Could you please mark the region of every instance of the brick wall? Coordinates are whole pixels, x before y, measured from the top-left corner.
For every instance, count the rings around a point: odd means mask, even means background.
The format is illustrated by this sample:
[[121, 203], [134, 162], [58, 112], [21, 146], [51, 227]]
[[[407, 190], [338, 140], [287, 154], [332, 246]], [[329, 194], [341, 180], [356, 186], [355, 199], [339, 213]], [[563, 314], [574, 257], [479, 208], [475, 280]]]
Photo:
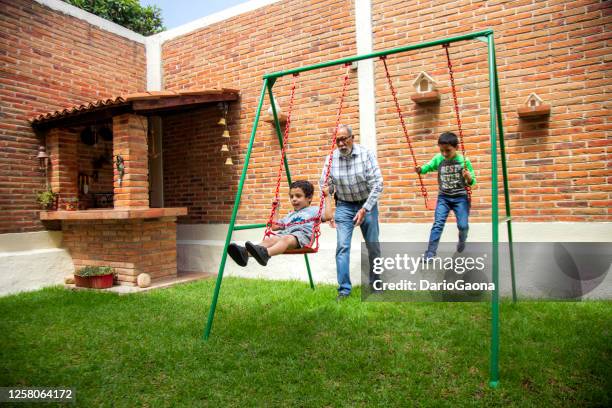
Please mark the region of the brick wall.
[[38, 206], [35, 200], [36, 193], [45, 188], [42, 172], [38, 170], [37, 151], [41, 139], [35, 135], [27, 121], [35, 115], [103, 98], [127, 93], [144, 91], [146, 78], [144, 46], [90, 25], [86, 22], [51, 10], [37, 3], [26, 0], [0, 0], [0, 224], [0, 233], [34, 231], [44, 228], [38, 219]]
[[[215, 105], [163, 117], [163, 158], [164, 180], [164, 207], [188, 207], [188, 216], [179, 218], [180, 223], [227, 222], [227, 213], [232, 210], [234, 196], [238, 184], [235, 177], [235, 167], [224, 165], [226, 156], [220, 152], [222, 145], [229, 140], [222, 137], [224, 127], [217, 124], [222, 112]], [[230, 129], [229, 149], [234, 151], [238, 150], [238, 134], [232, 125], [237, 118], [238, 104], [231, 104], [227, 121]], [[234, 161], [239, 158], [234, 153]]]
[[[610, 64], [605, 23], [610, 24], [610, 3], [598, 1], [424, 1], [373, 0], [374, 49], [379, 50], [494, 27], [507, 144], [513, 211], [518, 221], [612, 221], [610, 163], [611, 141], [606, 86], [610, 85]], [[174, 90], [192, 87], [233, 87], [241, 90], [240, 115], [231, 124], [239, 140], [233, 151], [234, 164], [231, 177], [221, 167], [223, 159], [212, 146], [204, 155], [205, 160], [183, 164], [182, 179], [187, 181], [191, 174], [197, 187], [177, 186], [185, 193], [180, 204], [190, 206], [191, 222], [227, 222], [247, 146], [263, 74], [355, 54], [353, 2], [328, 0], [313, 3], [288, 0], [247, 13], [165, 43], [163, 49], [164, 88]], [[456, 130], [444, 50], [437, 48], [390, 57], [388, 63], [403, 107], [419, 164], [435, 155], [437, 135], [444, 130]], [[490, 183], [488, 79], [485, 43], [471, 42], [451, 46], [468, 156], [473, 161], [479, 183], [474, 192], [473, 221], [490, 220]], [[299, 77], [289, 153], [293, 178], [318, 179], [334, 119], [341, 84], [342, 66], [304, 73]], [[382, 222], [430, 222], [432, 215], [423, 206], [410, 157], [380, 62], [376, 62], [377, 129], [379, 158], [387, 185], [381, 201]], [[259, 222], [266, 218], [272, 198], [278, 160], [278, 143], [270, 125], [262, 122], [258, 131], [238, 222]], [[420, 71], [425, 71], [436, 79], [442, 97], [439, 104], [417, 106], [411, 101], [412, 83]], [[516, 111], [535, 90], [552, 108], [550, 119], [519, 120]], [[356, 72], [350, 72], [352, 83], [343, 122], [352, 124], [359, 138]], [[275, 86], [275, 94], [282, 107], [287, 109], [290, 78], [281, 78]], [[201, 130], [211, 144], [221, 148], [221, 136]], [[436, 179], [432, 173], [425, 178], [431, 196], [436, 196]], [[177, 158], [197, 154], [185, 145], [182, 156], [177, 145], [173, 153]], [[193, 119], [203, 127], [214, 120], [203, 115]], [[224, 180], [199, 177], [222, 174]]]
[[[490, 1], [486, 2], [456, 1], [409, 1], [375, 0], [373, 4], [374, 48], [383, 49], [489, 28], [494, 28], [504, 125], [506, 135], [513, 216], [520, 221], [612, 221], [612, 191], [610, 174], [612, 145], [609, 120], [610, 50], [606, 47], [611, 37], [604, 28], [610, 24], [611, 6], [602, 1]], [[409, 129], [415, 136], [415, 151], [421, 164], [435, 153], [435, 139], [443, 130], [456, 130], [445, 52], [441, 47], [425, 51], [416, 51], [400, 57], [389, 57], [389, 65], [408, 117]], [[450, 48], [458, 89], [467, 153], [474, 165], [479, 183], [474, 192], [473, 220], [490, 220], [490, 161], [487, 56], [485, 43], [474, 42], [470, 44], [454, 45]], [[383, 219], [405, 221], [424, 214], [411, 166], [402, 169], [398, 164], [411, 162], [386, 85], [382, 66], [377, 66], [377, 109], [379, 156], [387, 184], [386, 193], [381, 201]], [[439, 105], [418, 107], [408, 99], [413, 90], [412, 81], [420, 71], [426, 71], [437, 81], [442, 98]], [[531, 92], [536, 92], [552, 109], [550, 118], [519, 120], [516, 109], [523, 105]], [[435, 191], [435, 175], [427, 175], [429, 191]], [[406, 180], [412, 184], [406, 192]]]
[[[231, 130], [234, 167], [224, 168], [225, 159], [219, 151], [223, 143], [222, 130], [214, 125], [219, 118], [219, 110], [204, 110], [191, 117], [187, 115], [164, 121], [164, 149], [165, 205], [189, 205], [190, 217], [179, 222], [228, 222], [246, 150], [264, 73], [287, 69], [353, 54], [355, 49], [354, 6], [352, 1], [326, 0], [317, 2], [285, 1], [264, 7], [167, 42], [163, 46], [164, 89], [177, 90], [193, 87], [223, 87], [240, 89], [241, 101], [231, 104], [228, 122]], [[335, 122], [335, 115], [344, 67], [333, 67], [299, 76], [289, 154], [293, 179], [317, 180], [324, 157], [328, 150], [329, 131]], [[259, 222], [269, 214], [279, 157], [278, 141], [272, 125], [261, 120], [242, 197], [243, 209], [239, 214], [239, 222]], [[351, 71], [351, 84], [344, 119], [358, 129], [357, 74]], [[291, 77], [279, 79], [274, 87], [276, 98], [285, 113], [288, 107]], [[286, 181], [283, 177], [281, 195], [287, 197]], [[182, 181], [172, 189], [170, 180]], [[170, 159], [167, 148], [172, 149]], [[288, 210], [285, 202], [282, 211]], [[269, 107], [267, 100], [264, 109]]]
[[146, 117], [129, 113], [113, 117], [113, 154], [115, 158], [119, 156], [123, 158], [124, 174], [120, 173], [115, 165], [113, 169], [114, 179], [114, 208], [128, 207], [139, 208], [145, 208], [149, 206], [148, 161], [148, 147], [147, 143], [148, 121]]
[[[609, 96], [610, 66], [608, 47], [611, 6], [604, 1], [419, 1], [373, 0], [374, 46], [377, 50], [491, 27], [495, 29], [514, 213], [519, 221], [611, 221]], [[223, 166], [221, 130], [214, 126], [219, 114], [213, 107], [164, 118], [164, 172], [166, 205], [188, 205], [191, 213], [182, 222], [228, 222], [264, 74], [355, 54], [354, 2], [349, 0], [323, 0], [315, 2], [284, 0], [166, 42], [163, 47], [164, 89], [173, 90], [193, 88], [226, 87], [241, 89], [241, 101], [232, 104], [229, 119], [233, 167]], [[145, 90], [145, 59], [143, 46], [27, 0], [0, 1], [0, 147], [0, 233], [40, 230], [34, 194], [45, 186], [35, 158], [39, 141], [26, 121], [36, 114], [121, 93]], [[389, 58], [389, 64], [405, 113], [420, 163], [434, 155], [437, 134], [454, 126], [444, 52], [439, 48]], [[299, 76], [289, 151], [293, 178], [317, 179], [329, 144], [344, 67], [331, 67]], [[489, 219], [488, 90], [485, 48], [480, 42], [452, 46], [468, 154], [475, 166], [479, 183], [475, 190], [473, 220], [482, 221]], [[424, 211], [407, 150], [380, 65], [376, 63], [378, 151], [387, 185], [381, 201], [381, 217], [383, 222], [430, 221], [432, 213]], [[278, 141], [270, 123], [260, 122], [238, 222], [261, 222], [269, 212], [278, 161]], [[442, 98], [440, 104], [418, 107], [410, 99], [413, 78], [423, 69], [436, 79]], [[515, 111], [533, 90], [552, 106], [551, 119], [519, 120]], [[356, 72], [350, 71], [351, 83], [342, 122], [352, 124], [359, 140]], [[275, 83], [275, 96], [286, 112], [291, 78], [285, 77]], [[435, 197], [435, 176], [426, 177], [430, 193]]]
[[110, 266], [114, 268], [120, 282], [128, 284], [135, 284], [137, 277], [140, 273], [148, 273], [153, 280], [165, 277], [176, 276], [176, 225], [174, 216], [156, 219], [108, 220], [86, 221], [62, 221], [63, 239], [62, 244], [70, 253], [76, 269], [89, 265], [96, 266]]

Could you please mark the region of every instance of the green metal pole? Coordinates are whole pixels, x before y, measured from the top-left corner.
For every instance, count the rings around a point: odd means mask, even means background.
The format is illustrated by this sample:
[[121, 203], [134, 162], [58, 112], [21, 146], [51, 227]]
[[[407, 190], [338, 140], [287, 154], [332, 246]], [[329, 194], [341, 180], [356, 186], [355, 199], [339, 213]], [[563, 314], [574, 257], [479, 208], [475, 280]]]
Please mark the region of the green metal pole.
[[304, 254], [304, 257], [307, 269], [309, 279], [309, 283], [312, 290], [314, 290], [315, 289], [310, 267], [309, 260], [307, 254]]
[[264, 79], [259, 101], [249, 142], [246, 155], [232, 212], [230, 223], [227, 234], [221, 261], [209, 313], [204, 335], [205, 341], [209, 338], [213, 322], [225, 266], [227, 257], [227, 251], [233, 232], [242, 192], [254, 141], [265, 94], [268, 82], [268, 80]]
[[[273, 96], [272, 86], [276, 79], [273, 79], [268, 82], [267, 88], [273, 115], [274, 122], [279, 144], [281, 151], [282, 151], [284, 145], [283, 140], [283, 136]], [[284, 161], [284, 165], [287, 176], [288, 184], [291, 185], [291, 177], [288, 164], [287, 155], [285, 152]]]
[[[275, 127], [281, 150], [282, 151], [284, 143], [283, 142], [283, 138], [279, 120], [273, 96], [272, 88], [275, 81], [273, 78], [268, 84], [268, 93], [273, 114]], [[315, 290], [310, 266], [309, 261], [307, 254], [304, 254], [304, 257], [307, 269], [308, 276], [311, 289]], [[286, 153], [284, 159], [284, 164], [287, 176], [288, 184], [291, 185], [291, 176], [288, 164], [287, 156]]]
[[511, 271], [511, 281], [513, 302], [516, 303], [517, 299], [515, 276], [515, 268], [513, 247], [511, 209], [508, 176], [505, 147], [502, 110], [501, 105], [501, 98], [499, 88], [499, 81], [496, 60], [496, 56], [493, 36], [491, 36], [491, 41], [493, 44], [493, 59], [495, 74], [496, 98], [497, 117], [498, 125], [500, 147], [500, 151], [502, 166], [505, 205], [506, 211], [506, 217], [505, 221], [507, 226], [509, 245], [509, 251]]
[[235, 231], [242, 230], [253, 229], [260, 228], [264, 228], [268, 225], [264, 223], [259, 223], [261, 224], [250, 224], [246, 225], [234, 226], [233, 230]]
[[326, 62], [284, 71], [281, 71], [264, 75], [264, 78], [276, 78], [291, 74], [303, 72], [321, 68], [350, 63], [357, 61], [400, 53], [413, 50], [436, 46], [444, 44], [473, 39], [477, 37], [485, 37], [492, 34], [494, 30], [488, 29], [476, 32], [423, 43], [396, 48], [378, 52], [339, 59]]
[[492, 177], [491, 184], [492, 198], [492, 279], [494, 286], [491, 304], [492, 309], [491, 330], [490, 380], [490, 386], [494, 388], [498, 386], [499, 382], [499, 275], [498, 264], [499, 234], [498, 182], [497, 159], [497, 145], [496, 134], [497, 130], [496, 121], [496, 102], [498, 98], [495, 74], [494, 57], [494, 49], [493, 34], [488, 35], [488, 56], [490, 91], [490, 133]]

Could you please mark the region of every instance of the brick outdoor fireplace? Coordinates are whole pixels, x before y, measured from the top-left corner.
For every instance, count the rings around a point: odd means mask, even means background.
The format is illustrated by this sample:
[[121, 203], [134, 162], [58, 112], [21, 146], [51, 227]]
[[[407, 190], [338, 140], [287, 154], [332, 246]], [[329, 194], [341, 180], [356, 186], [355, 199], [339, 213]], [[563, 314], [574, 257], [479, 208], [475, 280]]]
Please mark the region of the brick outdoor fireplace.
[[[183, 92], [153, 92], [110, 99], [38, 116], [32, 122], [32, 126], [45, 134], [47, 151], [50, 157], [49, 182], [52, 191], [59, 194], [58, 210], [40, 212], [40, 220], [60, 220], [63, 233], [63, 245], [70, 253], [76, 269], [88, 265], [113, 267], [121, 284], [135, 285], [138, 274], [148, 273], [153, 281], [177, 276], [176, 243], [176, 221], [178, 216], [187, 215], [187, 208], [150, 208], [149, 163], [150, 117], [161, 118], [166, 114], [221, 101], [232, 101], [238, 99], [238, 91], [224, 89]], [[81, 146], [83, 130], [101, 123], [112, 130], [112, 158], [94, 170], [87, 167], [87, 149]], [[112, 208], [95, 208], [98, 201], [90, 197], [96, 194], [111, 194], [91, 192], [97, 187], [104, 189], [112, 185]], [[85, 210], [84, 203], [91, 207]]]

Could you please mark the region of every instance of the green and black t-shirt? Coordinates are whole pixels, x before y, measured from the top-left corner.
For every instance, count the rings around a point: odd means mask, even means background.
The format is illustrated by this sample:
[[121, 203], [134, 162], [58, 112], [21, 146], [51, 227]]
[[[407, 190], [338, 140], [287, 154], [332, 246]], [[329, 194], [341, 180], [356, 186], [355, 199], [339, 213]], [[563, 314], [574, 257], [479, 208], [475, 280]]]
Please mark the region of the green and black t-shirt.
[[[454, 158], [447, 160], [439, 153], [434, 156], [432, 160], [421, 168], [421, 174], [425, 174], [432, 171], [438, 170], [438, 181], [440, 193], [452, 196], [467, 194], [466, 189], [466, 183], [462, 173], [464, 166], [464, 159], [462, 155], [456, 154]], [[470, 173], [472, 178], [471, 186], [475, 184], [476, 180], [473, 168], [469, 159], [466, 159], [466, 167]]]

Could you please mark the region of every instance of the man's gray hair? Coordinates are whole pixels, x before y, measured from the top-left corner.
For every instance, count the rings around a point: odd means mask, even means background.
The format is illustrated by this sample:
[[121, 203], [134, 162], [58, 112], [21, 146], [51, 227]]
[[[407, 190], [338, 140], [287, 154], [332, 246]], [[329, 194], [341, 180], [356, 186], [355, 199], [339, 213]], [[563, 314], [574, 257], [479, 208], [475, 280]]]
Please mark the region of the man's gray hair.
[[352, 127], [350, 125], [340, 124], [338, 126], [338, 131], [340, 131], [340, 129], [346, 129], [348, 133], [349, 137], [351, 137], [353, 136]]

